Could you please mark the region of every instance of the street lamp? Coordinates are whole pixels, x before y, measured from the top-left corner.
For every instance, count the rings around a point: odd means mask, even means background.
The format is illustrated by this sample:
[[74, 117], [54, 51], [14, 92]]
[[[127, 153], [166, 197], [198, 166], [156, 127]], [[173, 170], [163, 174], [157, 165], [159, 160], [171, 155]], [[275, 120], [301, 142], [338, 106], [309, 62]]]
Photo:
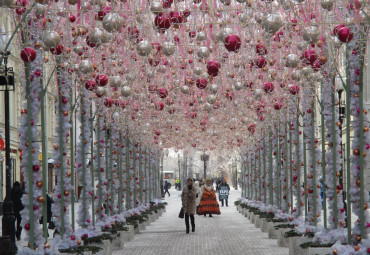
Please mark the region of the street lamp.
[[15, 242], [15, 220], [13, 212], [13, 206], [11, 198], [11, 168], [10, 145], [10, 125], [9, 102], [9, 91], [14, 91], [15, 87], [14, 80], [14, 72], [13, 68], [7, 66], [8, 62], [8, 57], [10, 54], [10, 49], [5, 47], [10, 39], [9, 34], [5, 32], [5, 28], [0, 28], [0, 53], [4, 62], [4, 66], [0, 62], [0, 91], [4, 91], [5, 117], [5, 151], [6, 173], [6, 197], [3, 204], [2, 232], [3, 237], [8, 236], [10, 237], [11, 245], [11, 254], [15, 254], [17, 250]]
[[209, 154], [206, 152], [205, 152], [201, 155], [201, 159], [204, 163], [204, 180], [206, 179], [207, 163], [207, 162], [209, 159]]

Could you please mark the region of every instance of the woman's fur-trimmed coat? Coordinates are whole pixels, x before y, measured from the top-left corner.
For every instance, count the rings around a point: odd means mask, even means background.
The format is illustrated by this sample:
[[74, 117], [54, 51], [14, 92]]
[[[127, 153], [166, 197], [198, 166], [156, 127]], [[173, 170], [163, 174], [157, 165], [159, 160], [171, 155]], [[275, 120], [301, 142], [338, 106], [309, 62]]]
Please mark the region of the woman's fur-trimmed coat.
[[196, 210], [196, 197], [197, 191], [193, 184], [191, 191], [189, 189], [187, 184], [183, 189], [181, 196], [182, 200], [183, 207], [184, 211], [185, 214], [194, 215]]

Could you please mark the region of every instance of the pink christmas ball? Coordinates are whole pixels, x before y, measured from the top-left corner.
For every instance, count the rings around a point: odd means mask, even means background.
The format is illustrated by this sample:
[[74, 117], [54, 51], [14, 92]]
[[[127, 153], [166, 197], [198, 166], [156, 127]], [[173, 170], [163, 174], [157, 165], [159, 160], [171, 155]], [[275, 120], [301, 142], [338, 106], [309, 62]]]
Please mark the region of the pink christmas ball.
[[225, 39], [224, 44], [225, 48], [229, 51], [232, 52], [236, 52], [240, 49], [241, 45], [241, 41], [239, 36], [235, 35], [228, 35]]
[[35, 50], [34, 49], [30, 47], [27, 47], [23, 49], [20, 53], [21, 59], [25, 62], [29, 63], [34, 61], [35, 60], [37, 55]]
[[178, 12], [170, 12], [170, 15], [172, 23], [177, 24], [183, 23], [183, 14]]
[[289, 92], [293, 95], [297, 95], [299, 93], [300, 89], [298, 85], [292, 85], [291, 87], [290, 85]]
[[333, 30], [333, 35], [337, 36], [338, 32], [341, 28], [346, 27], [344, 24], [338, 24], [340, 25], [336, 25]]
[[276, 110], [280, 110], [282, 108], [283, 104], [282, 103], [277, 101], [277, 102], [274, 103], [274, 109]]
[[158, 94], [160, 98], [166, 98], [168, 95], [168, 90], [164, 88], [160, 88], [158, 91]]
[[210, 60], [207, 64], [207, 71], [210, 76], [217, 76], [220, 68], [221, 67], [220, 63], [214, 60]]
[[264, 57], [260, 56], [262, 57], [259, 57], [255, 60], [253, 64], [255, 64], [258, 68], [262, 68], [266, 66], [267, 65], [267, 61]]
[[161, 110], [160, 111], [164, 109], [164, 104], [162, 102], [158, 102], [155, 106], [156, 111], [157, 110]]

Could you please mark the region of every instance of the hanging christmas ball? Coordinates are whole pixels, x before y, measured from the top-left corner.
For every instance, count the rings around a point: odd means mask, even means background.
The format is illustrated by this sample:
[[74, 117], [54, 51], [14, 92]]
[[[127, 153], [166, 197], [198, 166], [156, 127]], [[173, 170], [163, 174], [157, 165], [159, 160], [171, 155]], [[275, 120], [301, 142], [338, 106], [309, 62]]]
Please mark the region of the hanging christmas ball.
[[44, 33], [43, 37], [43, 41], [44, 45], [48, 48], [54, 48], [58, 46], [60, 44], [61, 38], [58, 32], [52, 31], [48, 31]]
[[200, 89], [204, 89], [206, 88], [208, 83], [207, 79], [203, 78], [198, 78], [196, 81], [196, 86]]
[[102, 87], [97, 87], [95, 93], [98, 97], [100, 97], [104, 96], [106, 92], [104, 88]]
[[265, 46], [262, 45], [262, 43], [258, 43], [256, 46], [256, 53], [259, 55], [266, 55], [268, 52]]
[[275, 13], [276, 14], [268, 14], [262, 21], [262, 28], [265, 29], [266, 32], [270, 33], [274, 33], [278, 31], [283, 25], [283, 23], [282, 19], [280, 15]]
[[302, 36], [304, 40], [310, 43], [316, 43], [318, 40], [321, 33], [321, 32], [318, 28], [314, 26], [309, 26], [311, 27], [306, 27], [303, 32]]
[[114, 101], [110, 98], [105, 98], [104, 105], [109, 108], [112, 106], [113, 102]]
[[102, 21], [103, 28], [108, 32], [110, 33], [119, 31], [123, 25], [124, 24], [124, 20], [122, 17], [115, 13], [109, 13], [105, 15]]
[[345, 27], [343, 27], [338, 30], [337, 35], [338, 39], [342, 42], [350, 42], [353, 38], [353, 32], [349, 29], [351, 28]]
[[151, 53], [152, 49], [153, 49], [152, 44], [147, 41], [143, 40], [145, 41], [140, 41], [137, 45], [137, 53], [141, 56], [147, 56]]
[[50, 52], [54, 55], [61, 55], [63, 53], [64, 47], [62, 44], [59, 44], [58, 46], [50, 48]]
[[163, 6], [161, 2], [157, 1], [153, 1], [150, 7], [151, 12], [155, 14], [161, 13], [163, 9]]
[[329, 11], [331, 11], [333, 7], [334, 1], [335, 0], [321, 0], [320, 3], [323, 9], [325, 9]]
[[241, 46], [241, 41], [239, 36], [235, 35], [229, 35], [225, 38], [224, 43], [224, 45], [227, 50], [231, 52], [238, 52]]
[[96, 83], [100, 86], [103, 87], [107, 85], [108, 81], [108, 77], [106, 75], [102, 74], [98, 75], [95, 78]]
[[176, 49], [176, 47], [174, 43], [170, 42], [165, 42], [162, 46], [162, 51], [164, 55], [169, 56], [173, 55], [175, 53]]
[[85, 88], [90, 91], [94, 91], [95, 90], [97, 86], [95, 81], [93, 80], [88, 80], [85, 84]]
[[21, 50], [20, 54], [21, 58], [23, 61], [28, 63], [32, 62], [36, 59], [36, 55], [37, 55], [35, 50], [34, 49], [30, 47], [27, 47], [22, 50]]
[[166, 98], [168, 95], [168, 90], [164, 88], [160, 88], [158, 91], [158, 94], [160, 98]]
[[30, 229], [30, 224], [28, 223], [24, 225], [25, 230], [29, 231]]
[[259, 68], [263, 68], [267, 65], [267, 61], [264, 57], [260, 56], [262, 57], [258, 57], [254, 62], [255, 65]]
[[296, 68], [299, 64], [300, 60], [298, 56], [294, 54], [289, 54], [287, 57], [286, 62], [286, 66], [292, 68]]
[[183, 20], [184, 18], [182, 13], [175, 11], [171, 12], [170, 11], [171, 22], [174, 24], [179, 24], [183, 23]]
[[38, 198], [37, 196], [37, 202], [42, 203], [44, 203], [44, 199], [45, 200], [43, 196], [39, 196]]
[[172, 21], [171, 20], [171, 16], [167, 13], [161, 13], [157, 14], [154, 20], [154, 23], [157, 28], [163, 31], [170, 28], [171, 26]]
[[213, 109], [213, 105], [208, 103], [207, 102], [204, 106], [205, 111], [209, 112]]
[[297, 95], [299, 93], [300, 89], [298, 85], [292, 84], [290, 85], [289, 86], [289, 90], [290, 94], [295, 95]]
[[217, 97], [215, 95], [211, 94], [207, 96], [207, 101], [208, 103], [213, 105], [217, 100]]
[[317, 56], [315, 50], [307, 50], [303, 52], [302, 57], [301, 57], [306, 64], [313, 64], [317, 58]]
[[79, 65], [79, 71], [84, 74], [87, 74], [93, 71], [93, 66], [89, 60], [82, 60]]
[[94, 28], [89, 34], [89, 39], [93, 44], [98, 45], [108, 42], [108, 36], [106, 31], [100, 28]]
[[155, 105], [155, 109], [161, 111], [164, 109], [164, 104], [161, 102], [157, 102]]
[[207, 38], [206, 33], [203, 31], [201, 31], [197, 33], [197, 35], [196, 40], [199, 41], [205, 41]]
[[130, 87], [128, 86], [124, 86], [121, 90], [121, 95], [125, 97], [128, 97], [132, 95], [132, 91]]
[[273, 83], [269, 82], [267, 83], [265, 83], [263, 87], [263, 88], [266, 93], [270, 93], [273, 92], [274, 88], [274, 87]]
[[202, 59], [204, 58], [208, 58], [210, 54], [210, 52], [208, 48], [207, 47], [203, 47], [203, 46], [199, 48], [197, 52], [197, 56]]
[[114, 88], [119, 88], [121, 86], [122, 82], [122, 80], [120, 76], [114, 76], [110, 78], [109, 81], [111, 87]]
[[209, 87], [209, 91], [213, 94], [216, 94], [218, 91], [218, 85], [216, 84], [211, 84], [210, 89]]

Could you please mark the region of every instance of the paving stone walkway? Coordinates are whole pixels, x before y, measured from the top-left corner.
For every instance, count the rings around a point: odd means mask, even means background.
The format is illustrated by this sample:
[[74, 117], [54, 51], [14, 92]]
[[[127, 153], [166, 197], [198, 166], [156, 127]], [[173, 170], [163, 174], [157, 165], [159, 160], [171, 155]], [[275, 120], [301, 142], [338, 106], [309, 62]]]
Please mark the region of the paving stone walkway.
[[216, 215], [212, 218], [201, 216], [195, 216], [196, 231], [194, 233], [186, 234], [184, 220], [178, 218], [178, 214], [181, 207], [180, 191], [170, 189], [171, 196], [165, 199], [168, 204], [166, 211], [163, 215], [144, 230], [135, 236], [135, 240], [125, 243], [125, 248], [119, 251], [113, 252], [113, 255], [202, 255], [210, 254], [215, 255], [285, 255], [289, 254], [288, 248], [282, 248], [277, 246], [276, 240], [268, 239], [267, 233], [263, 233], [252, 224], [235, 209], [234, 202], [240, 196], [240, 192], [232, 189], [230, 194], [229, 207], [221, 207], [221, 215]]

